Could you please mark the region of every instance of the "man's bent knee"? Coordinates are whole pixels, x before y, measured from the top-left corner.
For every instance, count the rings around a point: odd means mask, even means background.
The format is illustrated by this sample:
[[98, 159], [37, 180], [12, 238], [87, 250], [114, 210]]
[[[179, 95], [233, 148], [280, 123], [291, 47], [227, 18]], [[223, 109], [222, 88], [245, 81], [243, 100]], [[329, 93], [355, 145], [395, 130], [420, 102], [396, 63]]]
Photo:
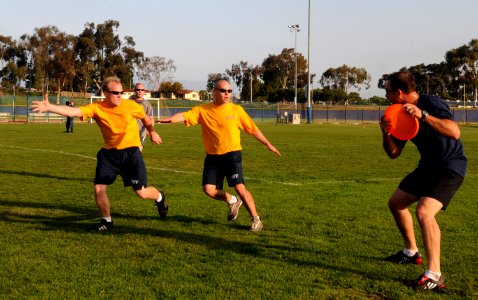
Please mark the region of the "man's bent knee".
[[144, 199], [148, 198], [147, 195], [146, 189], [143, 186], [143, 188], [139, 190], [135, 190], [136, 195], [141, 198]]
[[99, 184], [95, 184], [94, 187], [95, 194], [97, 194], [106, 193], [107, 185]]
[[207, 196], [211, 197], [215, 197], [217, 193], [218, 190], [216, 186], [212, 185], [207, 185], [203, 186], [203, 191]]

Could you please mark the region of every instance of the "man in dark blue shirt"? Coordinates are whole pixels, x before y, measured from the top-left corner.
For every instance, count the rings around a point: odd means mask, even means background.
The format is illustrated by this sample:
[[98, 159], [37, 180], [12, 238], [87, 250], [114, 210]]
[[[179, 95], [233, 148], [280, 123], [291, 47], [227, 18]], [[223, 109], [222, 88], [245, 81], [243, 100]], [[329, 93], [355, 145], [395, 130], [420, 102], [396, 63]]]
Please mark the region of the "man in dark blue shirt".
[[[405, 248], [397, 253], [386, 258], [385, 260], [401, 264], [407, 263], [422, 264], [422, 258], [418, 250], [413, 227], [413, 219], [408, 207], [417, 201], [416, 216], [421, 229], [427, 260], [427, 269], [418, 279], [410, 282], [412, 286], [421, 289], [444, 289], [445, 285], [440, 268], [440, 250], [441, 236], [440, 229], [435, 217], [438, 212], [446, 209], [453, 196], [463, 182], [467, 166], [467, 161], [460, 138], [460, 130], [458, 125], [454, 120], [453, 115], [445, 101], [435, 96], [419, 95], [415, 89], [416, 85], [414, 76], [405, 70], [388, 75], [385, 87], [387, 99], [393, 104], [402, 104], [402, 109], [420, 121], [419, 132], [411, 140], [416, 146], [420, 154], [420, 160], [417, 168], [404, 178], [389, 200], [388, 205], [404, 241]], [[407, 141], [400, 140], [390, 134], [391, 120], [385, 116], [381, 120], [380, 124], [383, 136], [383, 147], [388, 156], [393, 159], [399, 156]]]

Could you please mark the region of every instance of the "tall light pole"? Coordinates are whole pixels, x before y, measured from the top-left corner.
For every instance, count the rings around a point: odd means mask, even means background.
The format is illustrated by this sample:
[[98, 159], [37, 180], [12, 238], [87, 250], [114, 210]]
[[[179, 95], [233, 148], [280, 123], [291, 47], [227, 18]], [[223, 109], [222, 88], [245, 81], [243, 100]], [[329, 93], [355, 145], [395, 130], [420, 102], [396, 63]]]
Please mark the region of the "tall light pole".
[[296, 111], [297, 109], [297, 33], [300, 32], [300, 29], [298, 24], [294, 25], [289, 25], [288, 27], [290, 30], [290, 32], [294, 32], [295, 34], [295, 45], [294, 49], [295, 67], [295, 78], [294, 83], [295, 93], [294, 102]]
[[[308, 52], [307, 56], [308, 68], [308, 85], [310, 84], [311, 82], [311, 76], [310, 71], [311, 67], [310, 60], [310, 13], [310, 0], [308, 2]], [[308, 87], [307, 94], [307, 123], [310, 124], [312, 123], [312, 115], [313, 115], [311, 102], [311, 91], [309, 87], [309, 86]]]

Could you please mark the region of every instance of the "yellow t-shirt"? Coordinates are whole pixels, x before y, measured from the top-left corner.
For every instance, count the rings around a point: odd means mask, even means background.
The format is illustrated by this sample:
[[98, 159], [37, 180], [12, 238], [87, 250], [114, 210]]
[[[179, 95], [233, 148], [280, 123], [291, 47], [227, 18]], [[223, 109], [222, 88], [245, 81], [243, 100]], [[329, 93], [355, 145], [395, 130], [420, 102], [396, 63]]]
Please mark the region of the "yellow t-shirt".
[[190, 126], [200, 124], [202, 128], [202, 137], [205, 150], [209, 154], [217, 155], [224, 154], [229, 152], [242, 150], [240, 135], [240, 128], [249, 134], [253, 134], [258, 128], [254, 122], [241, 106], [230, 103], [226, 103], [217, 107], [214, 103], [210, 103], [197, 106], [183, 113], [185, 120], [185, 125]]
[[108, 149], [114, 148], [119, 150], [131, 147], [140, 147], [141, 143], [138, 129], [137, 118], [142, 119], [146, 116], [143, 107], [133, 101], [126, 100], [122, 100], [119, 106], [114, 107], [110, 106], [104, 101], [92, 103], [91, 104], [79, 107], [83, 115], [81, 119], [93, 118], [100, 128], [105, 142], [103, 148]]

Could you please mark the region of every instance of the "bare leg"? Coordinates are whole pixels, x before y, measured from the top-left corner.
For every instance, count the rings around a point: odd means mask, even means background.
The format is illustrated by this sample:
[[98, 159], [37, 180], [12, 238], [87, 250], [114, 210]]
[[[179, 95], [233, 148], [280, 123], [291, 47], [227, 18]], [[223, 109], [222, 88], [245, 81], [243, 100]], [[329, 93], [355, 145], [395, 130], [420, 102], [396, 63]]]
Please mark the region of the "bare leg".
[[252, 195], [246, 188], [244, 184], [236, 184], [235, 189], [238, 194], [243, 201], [251, 217], [254, 217], [258, 215], [256, 209], [255, 203]]
[[416, 250], [418, 249], [414, 232], [413, 225], [413, 221], [412, 216], [408, 208], [412, 204], [418, 200], [418, 198], [414, 196], [397, 189], [394, 193], [389, 200], [388, 205], [391, 212], [395, 220], [397, 226], [403, 238], [405, 247], [410, 250]]
[[417, 219], [420, 225], [422, 231], [423, 239], [427, 257], [427, 269], [433, 272], [440, 273], [440, 252], [441, 234], [439, 226], [435, 218], [436, 215], [443, 207], [442, 203], [433, 198], [425, 197], [420, 199], [416, 212]]
[[107, 194], [107, 185], [100, 184], [96, 184], [94, 187], [95, 193], [95, 199], [97, 206], [101, 213], [102, 217], [110, 217], [110, 205], [109, 200]]
[[203, 186], [203, 190], [206, 195], [214, 199], [227, 202], [231, 199], [232, 195], [226, 192], [222, 189], [218, 189], [215, 185], [209, 184], [207, 184]]
[[140, 190], [135, 191], [135, 192], [140, 198], [144, 199], [148, 199], [156, 201], [159, 197], [159, 192], [155, 187], [149, 186], [151, 187], [144, 187]]

